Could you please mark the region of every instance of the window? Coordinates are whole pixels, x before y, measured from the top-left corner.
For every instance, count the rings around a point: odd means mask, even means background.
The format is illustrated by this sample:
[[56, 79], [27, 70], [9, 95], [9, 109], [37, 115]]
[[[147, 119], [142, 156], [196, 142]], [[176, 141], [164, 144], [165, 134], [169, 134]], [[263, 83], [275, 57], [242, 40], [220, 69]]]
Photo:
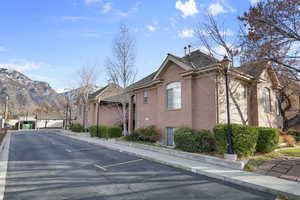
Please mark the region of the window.
[[270, 89], [268, 88], [264, 88], [263, 91], [263, 104], [265, 112], [271, 112], [271, 98]]
[[149, 103], [148, 102], [149, 96], [147, 91], [144, 91], [143, 98], [144, 105], [145, 104]]
[[279, 102], [277, 99], [275, 102], [275, 111], [277, 116], [280, 116], [280, 113]]
[[167, 108], [168, 110], [181, 109], [181, 83], [179, 82], [174, 82], [169, 84], [168, 84], [166, 88], [167, 104]]

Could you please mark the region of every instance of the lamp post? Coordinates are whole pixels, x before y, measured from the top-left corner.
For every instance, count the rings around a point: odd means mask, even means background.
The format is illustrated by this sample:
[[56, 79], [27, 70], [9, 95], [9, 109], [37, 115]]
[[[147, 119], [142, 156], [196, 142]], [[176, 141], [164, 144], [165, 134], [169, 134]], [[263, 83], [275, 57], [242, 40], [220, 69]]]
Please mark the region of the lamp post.
[[96, 118], [97, 122], [96, 131], [96, 136], [99, 137], [99, 112], [100, 102], [98, 102], [97, 105], [97, 120]]
[[7, 120], [8, 116], [8, 105], [9, 97], [10, 96], [6, 95], [5, 104], [5, 110], [4, 119]]
[[230, 61], [227, 56], [224, 56], [223, 60], [220, 63], [222, 68], [224, 72], [225, 78], [226, 95], [227, 113], [227, 154], [225, 154], [225, 158], [236, 160], [236, 155], [234, 154], [232, 136], [232, 129], [230, 117], [230, 113], [229, 94], [229, 88], [228, 73], [230, 69]]

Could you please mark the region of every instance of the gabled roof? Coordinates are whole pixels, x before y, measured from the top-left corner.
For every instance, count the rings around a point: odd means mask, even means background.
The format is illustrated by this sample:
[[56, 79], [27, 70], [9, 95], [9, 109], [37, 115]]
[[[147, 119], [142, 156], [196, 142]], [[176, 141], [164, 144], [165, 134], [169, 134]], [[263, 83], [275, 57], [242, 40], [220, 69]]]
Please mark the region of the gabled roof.
[[103, 99], [102, 102], [118, 103], [128, 103], [129, 101], [129, 97], [128, 93], [122, 93], [120, 94], [108, 97]]
[[265, 70], [268, 65], [268, 61], [264, 61], [266, 60], [262, 61], [258, 61], [249, 63], [246, 63], [242, 65], [241, 66], [236, 68], [236, 70], [240, 71], [246, 74], [253, 76], [255, 78], [256, 78], [261, 75], [261, 73]]
[[158, 70], [138, 81], [129, 86], [126, 90], [130, 91], [146, 85], [151, 83], [153, 81], [158, 78], [159, 75], [167, 65], [168, 62], [173, 62], [177, 64], [184, 69], [187, 70], [199, 69], [210, 65], [218, 63], [218, 60], [210, 56], [205, 54], [199, 50], [196, 50], [187, 55], [183, 57], [179, 57], [171, 54], [168, 54], [166, 58]]
[[108, 87], [110, 86], [108, 85], [107, 85], [103, 87], [93, 93], [89, 95], [89, 99], [94, 99], [95, 98], [100, 94]]
[[104, 94], [107, 89], [112, 88], [120, 89], [120, 92], [117, 93], [119, 93], [124, 90], [118, 85], [113, 83], [111, 83], [93, 93], [89, 95], [89, 100], [94, 100], [96, 99], [103, 94]]

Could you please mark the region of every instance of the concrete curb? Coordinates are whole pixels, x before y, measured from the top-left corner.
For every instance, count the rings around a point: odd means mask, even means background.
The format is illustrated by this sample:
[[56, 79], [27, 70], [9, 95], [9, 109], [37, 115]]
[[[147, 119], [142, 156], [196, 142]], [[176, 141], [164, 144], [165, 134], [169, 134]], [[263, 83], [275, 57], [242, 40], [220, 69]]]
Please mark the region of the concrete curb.
[[6, 184], [6, 179], [8, 163], [9, 150], [10, 144], [10, 140], [11, 134], [8, 132], [2, 142], [0, 148], [0, 200], [4, 199], [5, 188]]
[[[129, 154], [159, 163], [170, 166], [182, 169], [198, 174], [221, 180], [256, 190], [273, 194], [275, 195], [288, 197], [288, 199], [295, 200], [300, 200], [300, 183], [269, 176], [261, 175], [249, 172], [217, 166], [210, 164], [202, 163], [194, 161], [188, 163], [189, 159], [178, 158], [174, 158], [167, 160], [169, 161], [164, 160], [164, 156], [158, 157], [150, 156], [146, 153], [136, 151], [127, 148], [135, 148], [133, 147], [129, 147], [117, 145], [112, 142], [108, 141], [101, 140], [97, 138], [91, 140], [92, 138], [83, 136], [79, 137], [67, 132], [60, 134], [74, 139], [91, 143], [115, 150], [122, 152], [126, 152]], [[170, 158], [170, 155], [164, 155], [166, 156]], [[159, 151], [154, 153], [159, 154]], [[184, 160], [185, 162], [181, 162]]]
[[129, 142], [125, 142], [112, 140], [112, 142], [114, 142], [117, 144], [125, 145], [126, 146], [133, 147], [156, 152], [161, 153], [172, 156], [175, 156], [181, 158], [193, 160], [207, 163], [224, 167], [234, 169], [239, 169], [239, 170], [243, 169], [247, 161], [233, 161], [215, 157], [201, 154], [191, 153], [187, 152], [183, 152], [176, 150], [165, 148], [158, 147], [140, 144]]
[[[228, 160], [211, 156], [207, 155], [193, 153], [176, 150], [169, 148], [165, 148], [147, 145], [130, 142], [119, 141], [115, 139], [111, 139], [105, 140], [106, 139], [96, 138], [103, 141], [108, 141], [114, 143], [118, 145], [122, 145], [135, 148], [152, 151], [172, 156], [175, 156], [181, 158], [193, 160], [207, 163], [224, 167], [234, 169], [239, 169], [239, 170], [243, 169], [248, 160], [240, 161], [236, 161]], [[64, 130], [66, 133], [75, 135], [80, 136], [85, 136], [89, 137], [90, 135], [88, 134], [76, 133], [69, 131]]]

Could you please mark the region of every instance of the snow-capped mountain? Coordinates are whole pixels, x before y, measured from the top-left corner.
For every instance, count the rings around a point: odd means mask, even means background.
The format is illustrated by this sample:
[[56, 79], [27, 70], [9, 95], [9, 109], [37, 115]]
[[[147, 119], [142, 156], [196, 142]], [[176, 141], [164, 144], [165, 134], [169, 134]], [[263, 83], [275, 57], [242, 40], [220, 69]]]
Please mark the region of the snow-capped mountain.
[[51, 88], [49, 84], [45, 82], [32, 80], [23, 74], [17, 71], [3, 68], [0, 68], [0, 111], [4, 112], [5, 106], [6, 96], [10, 97], [9, 98], [8, 103], [9, 107], [9, 111], [14, 114], [24, 113], [26, 112], [33, 113], [36, 108], [47, 105], [49, 107], [54, 111], [57, 111], [63, 108], [64, 98], [58, 94], [55, 90]]

